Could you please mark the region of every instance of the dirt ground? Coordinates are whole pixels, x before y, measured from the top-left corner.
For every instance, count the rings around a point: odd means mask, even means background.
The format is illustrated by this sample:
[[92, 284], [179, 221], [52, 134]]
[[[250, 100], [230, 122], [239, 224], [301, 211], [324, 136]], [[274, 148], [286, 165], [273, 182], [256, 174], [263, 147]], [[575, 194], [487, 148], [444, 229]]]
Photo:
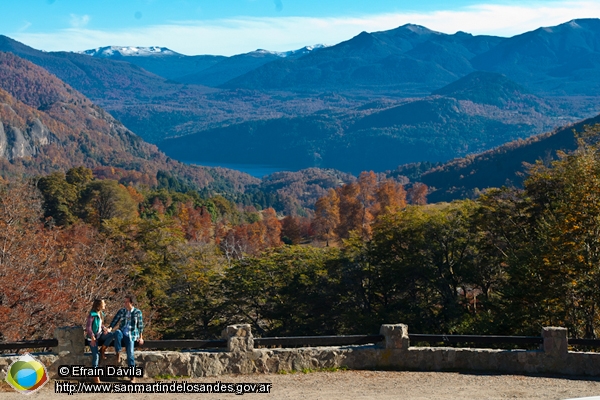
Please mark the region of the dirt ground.
[[[340, 399], [419, 399], [427, 400], [438, 399], [561, 399], [592, 396], [600, 396], [600, 378], [579, 378], [456, 373], [361, 371], [338, 371], [288, 374], [282, 375], [235, 375], [196, 379], [167, 380], [162, 382], [169, 383], [185, 381], [189, 383], [254, 383], [273, 383], [270, 394], [243, 394], [254, 399]], [[241, 398], [235, 394], [125, 394], [75, 394], [74, 397], [84, 399], [104, 399], [116, 396], [129, 399], [153, 399], [172, 400], [182, 398], [197, 399], [220, 399]], [[51, 381], [39, 391], [29, 396], [30, 399], [64, 399], [70, 397], [67, 393], [55, 393], [55, 381]], [[0, 385], [0, 398], [4, 400], [23, 399], [22, 394], [14, 392], [5, 382]], [[150, 378], [137, 381], [150, 384], [156, 382]], [[115, 382], [123, 385], [126, 381]]]

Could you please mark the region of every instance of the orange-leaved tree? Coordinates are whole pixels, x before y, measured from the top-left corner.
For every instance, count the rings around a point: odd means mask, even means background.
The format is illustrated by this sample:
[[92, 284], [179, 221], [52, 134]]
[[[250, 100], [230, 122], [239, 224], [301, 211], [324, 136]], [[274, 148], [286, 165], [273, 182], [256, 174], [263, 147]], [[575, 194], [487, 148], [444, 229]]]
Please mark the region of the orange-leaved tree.
[[20, 182], [0, 186], [0, 241], [2, 248], [0, 255], [0, 339], [10, 341], [52, 337], [54, 328], [64, 325], [81, 325], [95, 297], [114, 297], [127, 286], [127, 269], [119, 255], [119, 251], [113, 243], [105, 239], [93, 228], [87, 225], [77, 225], [63, 229], [45, 227], [43, 221], [42, 201], [38, 191], [31, 184]]
[[315, 205], [315, 218], [314, 220], [315, 230], [320, 237], [326, 241], [327, 247], [331, 241], [338, 237], [337, 236], [337, 228], [340, 222], [340, 199], [335, 189], [329, 189], [327, 195], [318, 199]]

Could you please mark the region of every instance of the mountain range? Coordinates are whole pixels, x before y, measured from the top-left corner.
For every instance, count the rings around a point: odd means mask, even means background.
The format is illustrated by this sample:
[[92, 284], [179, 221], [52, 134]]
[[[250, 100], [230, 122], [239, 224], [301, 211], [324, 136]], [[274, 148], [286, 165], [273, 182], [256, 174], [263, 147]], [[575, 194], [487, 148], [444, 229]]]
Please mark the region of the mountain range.
[[42, 68], [12, 54], [0, 52], [0, 160], [3, 176], [22, 175], [34, 175], [62, 170], [81, 165], [94, 169], [108, 167], [127, 182], [156, 185], [156, 178], [160, 171], [198, 188], [206, 188], [227, 185], [243, 190], [245, 184], [258, 184], [257, 180], [235, 171], [191, 166], [170, 159], [154, 146], [144, 141], [87, 98]]
[[150, 72], [173, 81], [181, 83], [203, 85], [217, 87], [236, 77], [251, 71], [263, 65], [282, 58], [297, 58], [326, 47], [319, 44], [312, 46], [306, 46], [301, 49], [283, 52], [277, 52], [261, 49], [251, 52], [230, 57], [205, 55], [195, 56], [185, 56], [167, 48], [155, 46], [151, 47], [135, 47], [109, 46], [80, 52], [93, 57], [124, 61], [141, 67]]
[[[474, 72], [424, 98], [398, 100], [386, 103], [376, 102], [342, 112], [319, 112], [312, 115], [244, 122], [158, 142], [158, 146], [174, 159], [216, 162], [223, 160], [247, 164], [266, 163], [294, 170], [310, 167], [333, 168], [357, 174], [364, 170], [383, 171], [396, 168], [398, 164], [423, 161], [440, 162], [487, 150], [513, 140], [526, 138], [577, 119], [565, 117], [565, 106], [555, 99], [538, 97], [529, 93], [521, 86], [503, 75], [487, 72]], [[235, 143], [235, 146], [223, 146], [222, 143]]]
[[[27, 81], [34, 91], [13, 88], [16, 71], [8, 72], [0, 80], [5, 110], [2, 115], [3, 132], [0, 136], [0, 149], [5, 163], [49, 170], [79, 162], [92, 166], [110, 165], [154, 174], [163, 169], [203, 187], [215, 180], [225, 186], [241, 188], [259, 183], [246, 175], [210, 170], [177, 164], [141, 138], [163, 149], [170, 158], [193, 162], [266, 164], [294, 170], [314, 167], [332, 168], [355, 174], [363, 170], [387, 171], [420, 179], [436, 189], [440, 198], [469, 195], [474, 189], [485, 187], [484, 176], [466, 166], [509, 151], [492, 149], [512, 141], [509, 148], [520, 148], [530, 137], [597, 115], [600, 107], [600, 19], [582, 19], [512, 37], [476, 36], [463, 32], [447, 35], [411, 23], [386, 32], [362, 33], [335, 46], [317, 46], [281, 53], [262, 50], [230, 57], [208, 55], [186, 56], [161, 47], [106, 47], [80, 53], [39, 51], [0, 35], [0, 49], [43, 67], [31, 75], [43, 76], [42, 82]], [[104, 120], [103, 141], [94, 145], [81, 132], [92, 129], [95, 120]], [[44, 156], [50, 148], [71, 148], [60, 163]], [[32, 71], [33, 66], [4, 54], [1, 63]], [[77, 121], [48, 113], [71, 108], [65, 104], [86, 105], [72, 110]], [[65, 136], [48, 120], [59, 120], [73, 132]], [[88, 152], [92, 146], [104, 149], [98, 153]], [[19, 118], [10, 116], [9, 108], [16, 112]], [[81, 96], [72, 99], [63, 93]]]
[[298, 59], [285, 59], [266, 65], [230, 81], [223, 86], [228, 88], [237, 87], [252, 89], [287, 89], [294, 88], [311, 89], [352, 90], [370, 88], [399, 92], [405, 95], [424, 95], [475, 70], [468, 60], [502, 42], [502, 38], [487, 36], [474, 36], [460, 32], [453, 35], [446, 35], [420, 26], [408, 24], [390, 31], [370, 33], [364, 32], [349, 40]]
[[420, 26], [408, 24], [393, 30], [373, 33], [364, 32], [349, 40], [295, 60], [281, 60], [261, 67], [224, 84], [227, 88], [278, 89], [294, 88], [317, 89], [323, 88], [342, 89], [385, 88], [389, 90], [397, 90], [406, 95], [416, 94], [421, 95], [426, 94], [476, 70], [501, 73], [523, 85], [537, 94], [550, 95], [596, 95], [600, 81], [598, 73], [600, 66], [600, 19], [579, 19], [554, 27], [542, 28], [509, 38], [486, 36], [475, 36], [462, 32], [451, 35], [439, 33]]
[[[0, 51], [12, 53], [44, 68], [106, 110], [148, 142], [157, 142], [169, 136], [180, 136], [201, 130], [244, 121], [312, 113], [318, 110], [336, 108], [343, 109], [349, 105], [357, 105], [355, 101], [340, 103], [336, 97], [331, 102], [327, 95], [317, 99], [307, 94], [286, 93], [272, 94], [263, 92], [243, 90], [223, 90], [199, 85], [179, 83], [155, 74], [129, 62], [110, 58], [94, 57], [83, 54], [67, 52], [45, 52], [34, 49], [0, 34]], [[173, 56], [167, 58], [175, 64], [158, 64], [165, 71], [176, 70], [181, 63], [177, 60], [184, 57], [183, 63], [194, 63], [206, 57]], [[136, 60], [156, 61], [158, 57], [130, 57]]]
[[[387, 31], [369, 33], [363, 32], [348, 40], [333, 46], [316, 45], [290, 52], [274, 52], [260, 50], [231, 57], [215, 56], [184, 56], [165, 48], [107, 47], [84, 52], [95, 57], [123, 60], [140, 66], [156, 74], [175, 81], [227, 88], [266, 90], [359, 90], [367, 88], [390, 91], [398, 91], [404, 95], [425, 95], [474, 71], [489, 71], [501, 73], [521, 84], [538, 95], [596, 95], [598, 87], [597, 71], [600, 66], [600, 19], [578, 19], [553, 27], [544, 27], [509, 38], [482, 35], [476, 36], [461, 31], [451, 35], [433, 31], [421, 26], [409, 24]], [[214, 80], [205, 79], [207, 75], [215, 76]], [[179, 67], [184, 62], [187, 68]]]

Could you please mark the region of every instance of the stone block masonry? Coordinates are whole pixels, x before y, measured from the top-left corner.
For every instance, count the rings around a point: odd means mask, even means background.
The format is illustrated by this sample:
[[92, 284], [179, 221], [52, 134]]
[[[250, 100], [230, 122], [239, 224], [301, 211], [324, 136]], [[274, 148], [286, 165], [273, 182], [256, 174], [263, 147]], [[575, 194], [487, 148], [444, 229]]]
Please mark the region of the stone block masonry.
[[[222, 335], [228, 342], [227, 350], [209, 350], [182, 352], [168, 351], [136, 351], [136, 364], [144, 369], [146, 378], [160, 375], [204, 377], [232, 374], [273, 373], [296, 370], [344, 367], [357, 370], [370, 369], [425, 371], [474, 371], [519, 374], [535, 373], [586, 376], [600, 376], [600, 353], [568, 352], [567, 329], [550, 327], [542, 329], [543, 344], [538, 351], [435, 347], [410, 347], [407, 324], [382, 325], [380, 333], [386, 338], [381, 344], [356, 346], [256, 349], [250, 325], [227, 326]], [[84, 355], [82, 327], [58, 328], [54, 334], [60, 343], [53, 353], [36, 356], [47, 367], [51, 377], [57, 377], [58, 365], [91, 365], [91, 356]], [[0, 380], [5, 378], [8, 367], [19, 356], [0, 356]]]

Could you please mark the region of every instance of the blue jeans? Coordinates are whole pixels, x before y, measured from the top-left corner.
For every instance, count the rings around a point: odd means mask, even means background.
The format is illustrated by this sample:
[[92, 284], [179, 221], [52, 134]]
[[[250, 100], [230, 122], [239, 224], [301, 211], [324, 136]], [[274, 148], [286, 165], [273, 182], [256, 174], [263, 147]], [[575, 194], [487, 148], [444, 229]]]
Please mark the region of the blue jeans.
[[92, 355], [92, 367], [98, 367], [99, 361], [99, 345], [110, 346], [113, 339], [113, 333], [103, 333], [97, 337], [96, 346], [91, 346], [90, 344], [90, 348]]
[[131, 340], [129, 336], [124, 335], [121, 330], [114, 331], [115, 337], [115, 350], [118, 354], [124, 344], [126, 350], [127, 356], [127, 362], [128, 366], [135, 366], [134, 351], [134, 347], [135, 341]]

